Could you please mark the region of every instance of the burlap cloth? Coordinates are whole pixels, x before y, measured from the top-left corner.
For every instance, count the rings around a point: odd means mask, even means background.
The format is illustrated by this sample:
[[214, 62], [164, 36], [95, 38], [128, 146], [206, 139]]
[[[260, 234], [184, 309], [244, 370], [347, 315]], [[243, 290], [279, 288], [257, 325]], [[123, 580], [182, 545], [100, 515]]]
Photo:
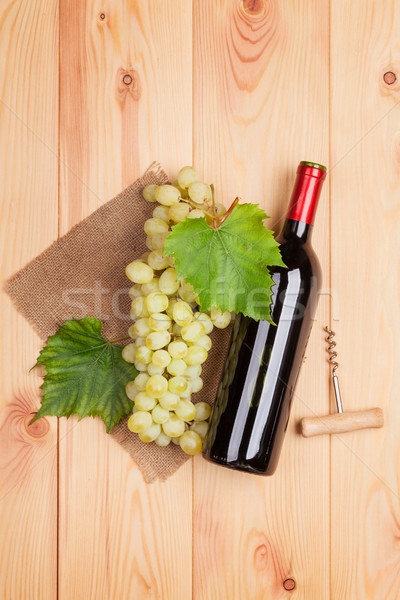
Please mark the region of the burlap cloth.
[[[140, 193], [144, 186], [151, 183], [160, 184], [167, 182], [168, 177], [158, 163], [153, 163], [139, 179], [117, 196], [102, 206], [8, 280], [5, 288], [17, 307], [43, 339], [55, 333], [59, 324], [72, 317], [94, 316], [103, 321], [103, 334], [109, 339], [124, 337], [131, 322], [129, 316], [130, 302], [128, 292], [130, 285], [125, 275], [125, 266], [147, 250], [145, 243], [144, 223], [151, 215], [155, 205], [145, 202]], [[142, 472], [146, 483], [159, 479], [165, 479], [177, 470], [189, 457], [177, 446], [171, 443], [167, 448], [160, 448], [153, 443], [148, 444], [141, 442], [137, 435], [130, 432], [124, 419], [109, 434], [130, 454]], [[204, 388], [193, 397], [194, 401], [206, 401], [213, 404], [225, 360], [231, 328], [227, 330], [216, 330], [211, 334], [213, 345], [203, 369]]]

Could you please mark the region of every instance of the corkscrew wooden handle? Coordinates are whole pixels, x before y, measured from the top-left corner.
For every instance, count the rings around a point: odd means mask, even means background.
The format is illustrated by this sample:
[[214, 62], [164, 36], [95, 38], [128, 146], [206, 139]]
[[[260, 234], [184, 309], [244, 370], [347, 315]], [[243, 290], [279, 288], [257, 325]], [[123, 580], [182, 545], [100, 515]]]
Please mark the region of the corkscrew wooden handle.
[[301, 432], [304, 437], [310, 437], [325, 434], [331, 434], [348, 432], [368, 428], [380, 428], [384, 425], [383, 411], [379, 408], [374, 408], [369, 410], [359, 411], [338, 413], [320, 417], [303, 418], [301, 422]]

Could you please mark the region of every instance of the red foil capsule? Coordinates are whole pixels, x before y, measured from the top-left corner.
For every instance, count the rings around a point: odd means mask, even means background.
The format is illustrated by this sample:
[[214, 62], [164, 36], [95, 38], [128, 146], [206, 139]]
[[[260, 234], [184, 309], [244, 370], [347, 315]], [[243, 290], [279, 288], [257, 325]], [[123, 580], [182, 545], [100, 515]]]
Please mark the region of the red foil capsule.
[[322, 187], [322, 184], [326, 177], [326, 168], [320, 164], [303, 161], [299, 165], [297, 171], [297, 175], [287, 214], [288, 219], [305, 222], [313, 226], [317, 206]]

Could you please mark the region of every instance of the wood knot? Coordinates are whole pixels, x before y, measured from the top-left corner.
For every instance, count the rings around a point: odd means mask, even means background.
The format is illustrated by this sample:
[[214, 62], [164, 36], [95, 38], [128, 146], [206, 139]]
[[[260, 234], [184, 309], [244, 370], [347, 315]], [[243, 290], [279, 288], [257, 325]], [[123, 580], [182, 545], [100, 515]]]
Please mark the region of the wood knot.
[[283, 588], [287, 591], [293, 591], [296, 587], [296, 583], [294, 579], [292, 578], [288, 578], [283, 581]]
[[99, 15], [99, 19], [103, 21], [106, 19], [106, 14], [103, 12], [102, 11]]
[[141, 93], [141, 88], [139, 76], [136, 70], [130, 69], [129, 70], [120, 68], [118, 74], [118, 94], [121, 100], [125, 99], [127, 95], [131, 96], [135, 100], [139, 100]]
[[388, 85], [391, 85], [395, 83], [397, 79], [396, 74], [392, 71], [388, 71], [384, 73], [383, 78], [384, 82]]
[[254, 556], [254, 560], [256, 569], [261, 570], [266, 568], [268, 561], [268, 549], [266, 545], [265, 544], [261, 544], [255, 549]]
[[265, 8], [265, 1], [263, 0], [242, 0], [242, 7], [244, 12], [251, 16], [257, 16], [263, 13]]
[[37, 413], [35, 412], [31, 412], [25, 416], [24, 420], [24, 424], [25, 428], [29, 435], [35, 438], [40, 438], [44, 436], [48, 433], [50, 426], [48, 420], [42, 416], [38, 421], [36, 421], [32, 424], [30, 424], [32, 420]]

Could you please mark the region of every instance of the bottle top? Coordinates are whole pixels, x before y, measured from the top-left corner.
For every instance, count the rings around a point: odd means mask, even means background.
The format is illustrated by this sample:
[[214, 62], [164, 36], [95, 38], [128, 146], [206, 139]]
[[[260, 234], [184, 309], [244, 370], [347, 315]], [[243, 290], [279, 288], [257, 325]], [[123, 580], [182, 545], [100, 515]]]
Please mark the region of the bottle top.
[[306, 161], [301, 161], [297, 169], [297, 175], [287, 214], [287, 219], [301, 221], [313, 225], [317, 206], [322, 187], [322, 184], [326, 177], [326, 167], [317, 163]]

